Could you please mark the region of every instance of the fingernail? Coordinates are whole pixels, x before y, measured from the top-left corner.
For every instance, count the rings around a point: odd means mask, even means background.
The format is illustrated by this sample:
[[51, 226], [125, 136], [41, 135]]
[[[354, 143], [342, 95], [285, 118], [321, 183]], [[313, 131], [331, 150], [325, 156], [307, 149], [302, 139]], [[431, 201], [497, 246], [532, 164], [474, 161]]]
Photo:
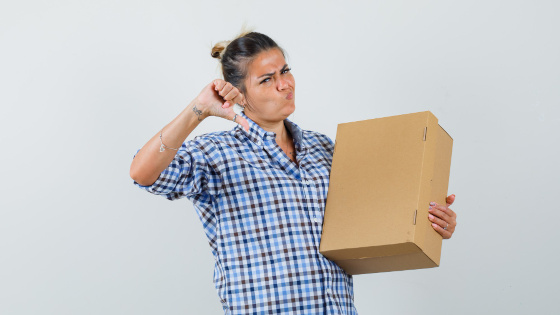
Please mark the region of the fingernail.
[[430, 202], [430, 205], [433, 206], [435, 205], [435, 202]]
[[429, 215], [429, 219], [432, 220], [434, 219], [434, 216], [430, 214]]
[[432, 222], [432, 226], [435, 227], [437, 226], [437, 224], [433, 223]]
[[432, 208], [433, 207], [429, 206], [429, 210], [432, 210]]

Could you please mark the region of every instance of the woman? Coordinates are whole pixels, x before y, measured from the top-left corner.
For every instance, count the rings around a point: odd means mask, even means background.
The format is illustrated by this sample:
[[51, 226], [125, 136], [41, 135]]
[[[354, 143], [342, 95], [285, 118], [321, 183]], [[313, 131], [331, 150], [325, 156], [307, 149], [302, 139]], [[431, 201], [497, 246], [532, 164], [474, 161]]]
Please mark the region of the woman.
[[[254, 32], [241, 35], [230, 43], [222, 42], [212, 48], [212, 56], [221, 60], [224, 80], [217, 79], [208, 84], [186, 108], [137, 152], [131, 166], [130, 174], [136, 185], [152, 193], [162, 195], [171, 200], [186, 197], [192, 201], [202, 223], [215, 260], [214, 283], [226, 314], [288, 313], [293, 314], [357, 314], [353, 301], [353, 278], [318, 252], [334, 144], [326, 135], [302, 129], [287, 118], [295, 109], [295, 81], [285, 60], [283, 50], [268, 36]], [[186, 137], [208, 116], [216, 116], [231, 120], [240, 124], [230, 131], [208, 133], [185, 143]], [[455, 228], [455, 214], [447, 206], [437, 205], [431, 210], [434, 227], [444, 238], [450, 238]], [[235, 114], [232, 107], [237, 103], [245, 107], [243, 112]], [[448, 198], [448, 206], [455, 200], [453, 195]]]

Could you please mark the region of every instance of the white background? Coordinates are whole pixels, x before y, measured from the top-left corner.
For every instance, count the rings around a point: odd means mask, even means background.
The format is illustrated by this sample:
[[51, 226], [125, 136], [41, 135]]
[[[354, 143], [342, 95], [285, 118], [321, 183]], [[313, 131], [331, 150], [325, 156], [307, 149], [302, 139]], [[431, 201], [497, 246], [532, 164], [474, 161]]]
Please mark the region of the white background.
[[[458, 228], [453, 238], [444, 242], [440, 268], [355, 276], [355, 303], [360, 314], [504, 314], [553, 313], [557, 304], [559, 217], [557, 197], [560, 192], [560, 39], [559, 5], [557, 1], [261, 1], [3, 1], [0, 5], [0, 314], [223, 314], [212, 280], [214, 262], [197, 215], [188, 199], [172, 202], [134, 187], [128, 172], [134, 153], [187, 105], [209, 81], [218, 76], [218, 62], [210, 57], [211, 44], [236, 35], [244, 22], [273, 38], [287, 51], [296, 81], [296, 111], [290, 118], [305, 129], [320, 131], [335, 139], [337, 123], [431, 110], [454, 139], [449, 193], [458, 196], [452, 208], [458, 213]], [[210, 117], [192, 135], [235, 127], [232, 122]]]

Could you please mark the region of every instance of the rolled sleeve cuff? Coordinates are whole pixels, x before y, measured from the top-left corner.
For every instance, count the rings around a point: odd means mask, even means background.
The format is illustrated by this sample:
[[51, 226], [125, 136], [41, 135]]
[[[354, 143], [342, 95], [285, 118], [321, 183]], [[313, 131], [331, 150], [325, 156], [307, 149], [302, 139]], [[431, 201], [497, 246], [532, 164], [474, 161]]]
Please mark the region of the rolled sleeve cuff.
[[[177, 164], [176, 161], [172, 161], [170, 166], [162, 171], [155, 182], [151, 185], [145, 186], [140, 184], [133, 179], [133, 184], [140, 188], [149, 192], [156, 195], [166, 195], [167, 199], [172, 200], [172, 194], [177, 184], [178, 180], [180, 176], [180, 168]], [[135, 157], [140, 150], [138, 149], [133, 158]]]

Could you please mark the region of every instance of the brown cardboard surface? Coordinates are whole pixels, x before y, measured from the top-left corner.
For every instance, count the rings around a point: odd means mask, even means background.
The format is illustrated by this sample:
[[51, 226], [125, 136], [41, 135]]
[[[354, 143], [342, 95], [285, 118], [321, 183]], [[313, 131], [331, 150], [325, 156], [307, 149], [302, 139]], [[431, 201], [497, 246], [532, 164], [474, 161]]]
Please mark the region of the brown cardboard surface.
[[320, 253], [339, 264], [348, 274], [357, 274], [433, 267], [439, 266], [442, 238], [431, 226], [428, 216], [428, 207], [430, 200], [444, 204], [446, 197], [451, 157], [452, 139], [438, 124], [437, 119], [430, 111], [347, 123], [338, 125], [320, 248]]

